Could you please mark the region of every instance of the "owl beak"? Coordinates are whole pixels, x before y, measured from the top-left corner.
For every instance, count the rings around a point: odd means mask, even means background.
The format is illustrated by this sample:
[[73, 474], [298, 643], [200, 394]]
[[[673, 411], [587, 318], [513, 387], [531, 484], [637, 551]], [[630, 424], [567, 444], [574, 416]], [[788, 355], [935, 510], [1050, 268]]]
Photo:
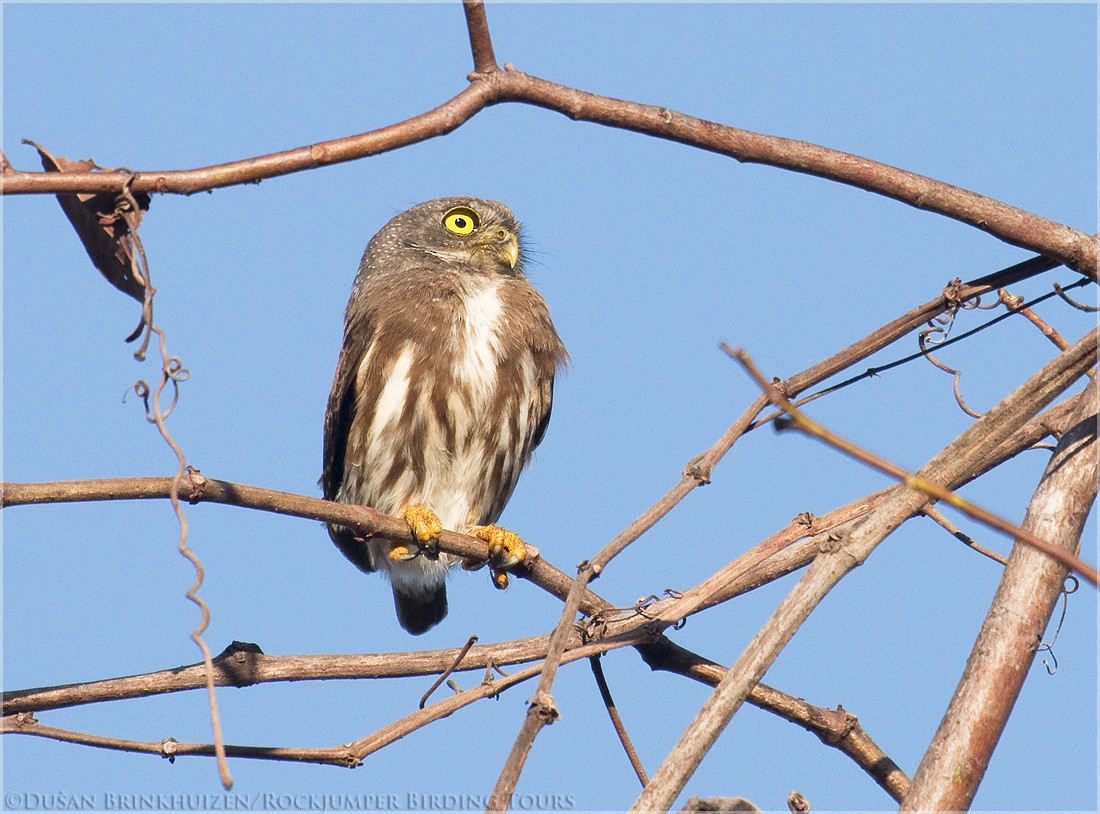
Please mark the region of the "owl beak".
[[514, 271], [519, 261], [520, 253], [517, 235], [511, 230], [504, 227], [496, 227], [486, 230], [480, 234], [474, 245], [478, 251], [489, 255], [497, 262]]
[[511, 230], [501, 229], [498, 235], [499, 239], [497, 246], [498, 258], [511, 269], [515, 269], [519, 259], [519, 248], [517, 236]]

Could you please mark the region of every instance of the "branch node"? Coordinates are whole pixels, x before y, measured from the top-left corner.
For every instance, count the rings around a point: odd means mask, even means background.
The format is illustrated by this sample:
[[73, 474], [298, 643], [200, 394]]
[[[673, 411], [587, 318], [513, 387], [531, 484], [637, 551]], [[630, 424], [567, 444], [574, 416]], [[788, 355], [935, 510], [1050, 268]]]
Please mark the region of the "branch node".
[[692, 797], [687, 800], [680, 813], [687, 812], [762, 812], [762, 810], [749, 800], [741, 797], [710, 797], [706, 798]]
[[956, 277], [946, 285], [942, 291], [942, 294], [945, 299], [948, 308], [953, 309], [959, 307], [964, 300], [963, 293], [963, 284], [960, 278]]
[[836, 710], [822, 710], [821, 713], [828, 723], [817, 734], [822, 741], [828, 745], [834, 745], [841, 742], [859, 727], [858, 718], [845, 710], [842, 705], [838, 705]]
[[259, 682], [257, 672], [257, 656], [264, 656], [263, 652], [259, 646], [253, 643], [233, 640], [217, 657], [214, 661], [215, 665], [222, 671], [232, 686], [239, 687], [250, 686]]
[[549, 693], [539, 692], [529, 702], [528, 715], [538, 717], [542, 725], [550, 725], [561, 717], [553, 697]]
[[815, 515], [809, 511], [800, 513], [791, 521], [803, 526], [812, 533], [816, 519]]
[[682, 472], [682, 476], [691, 478], [696, 481], [697, 485], [706, 485], [711, 483], [711, 476], [713, 469], [713, 464], [708, 458], [707, 453], [701, 453], [689, 461]]
[[792, 790], [788, 796], [787, 803], [789, 811], [793, 814], [805, 814], [811, 811], [811, 805], [805, 796], [796, 790]]
[[818, 544], [818, 551], [822, 554], [829, 554], [834, 553], [842, 547], [842, 536], [835, 532], [829, 531]]
[[185, 477], [180, 479], [180, 483], [181, 487], [186, 485], [188, 492], [187, 499], [190, 505], [195, 505], [203, 500], [207, 480], [200, 470], [192, 466], [188, 466], [185, 471]]

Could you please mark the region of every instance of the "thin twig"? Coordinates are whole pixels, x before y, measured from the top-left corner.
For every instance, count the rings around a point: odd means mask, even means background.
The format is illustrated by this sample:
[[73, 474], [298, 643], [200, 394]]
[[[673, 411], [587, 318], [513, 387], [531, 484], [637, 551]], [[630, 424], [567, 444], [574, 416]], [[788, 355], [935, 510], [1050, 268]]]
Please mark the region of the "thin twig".
[[1065, 292], [1074, 286], [1062, 286], [1056, 282], [1053, 285], [1054, 290], [1059, 297], [1068, 304], [1077, 309], [1089, 313], [1096, 313], [1100, 308], [1082, 303], [1076, 301], [1068, 296]]
[[426, 706], [427, 701], [438, 687], [442, 685], [447, 679], [459, 666], [473, 645], [477, 642], [478, 638], [476, 635], [471, 635], [452, 662], [426, 691], [419, 701], [418, 708], [422, 709]]
[[[234, 642], [214, 659], [214, 681], [219, 686], [243, 687], [270, 682], [349, 679], [379, 679], [433, 675], [456, 664], [460, 649], [367, 654], [301, 655], [266, 655], [254, 644]], [[9, 691], [3, 694], [3, 714], [45, 710], [191, 690], [205, 686], [205, 667], [200, 663], [131, 676], [57, 686]], [[507, 665], [529, 662], [545, 657], [549, 636], [541, 636], [472, 647], [455, 671], [477, 670], [490, 664]]]
[[[832, 432], [793, 407], [775, 386], [762, 376], [745, 352], [723, 345], [724, 350], [742, 365], [760, 386], [767, 391], [772, 401], [791, 416], [793, 427], [829, 445], [852, 458], [892, 477], [908, 487], [953, 506], [972, 518], [1036, 548], [1079, 574], [1093, 586], [1097, 585], [1097, 569], [1059, 546], [1054, 545], [1031, 532], [969, 501], [941, 485], [918, 474], [914, 474], [868, 451]], [[1085, 338], [1092, 340], [1091, 357], [1094, 364], [1096, 357], [1095, 341], [1097, 334], [1096, 329]], [[1080, 374], [1086, 375], [1087, 367]]]
[[[943, 298], [926, 303], [857, 343], [865, 342], [880, 333], [885, 333], [909, 325], [909, 330], [938, 315], [951, 306], [959, 297], [970, 299], [995, 288], [1001, 281], [1005, 283], [1025, 279], [1052, 267], [1047, 259], [1042, 257], [1029, 260], [964, 285], [958, 282], [945, 291]], [[794, 377], [783, 382], [783, 391], [789, 394], [796, 408], [823, 396], [831, 394], [866, 379], [877, 377], [883, 373], [924, 357], [924, 351], [917, 351], [888, 363], [870, 368], [859, 374], [832, 385], [801, 399], [793, 400], [793, 396], [811, 386]], [[1007, 319], [1017, 312], [1009, 311], [940, 343], [940, 348], [961, 342]], [[782, 415], [781, 409], [763, 416], [749, 428], [754, 430]], [[1067, 290], [1091, 284], [1091, 280], [1083, 277], [1063, 290]], [[1054, 297], [1054, 292], [1031, 299], [1026, 305], [1033, 305]], [[857, 346], [853, 345], [835, 356], [842, 356]], [[926, 315], [925, 319], [916, 320], [917, 315]]]
[[934, 506], [930, 504], [921, 510], [921, 514], [926, 516], [944, 529], [955, 538], [973, 550], [999, 563], [1003, 566], [1007, 564], [1007, 558], [977, 542], [963, 532], [947, 518]]
[[[3, 717], [3, 733], [8, 734], [19, 734], [36, 736], [64, 742], [140, 754], [151, 754], [174, 761], [178, 756], [217, 756], [215, 745], [181, 742], [173, 738], [166, 738], [161, 741], [140, 741], [85, 733], [43, 725], [27, 713]], [[346, 745], [328, 748], [271, 747], [230, 745], [222, 745], [225, 754], [237, 758], [300, 762], [347, 767], [360, 765]]]
[[[138, 231], [140, 208], [127, 187], [122, 199], [125, 205], [119, 208], [129, 227], [124, 239], [127, 244], [134, 277], [143, 283], [145, 291], [143, 311], [143, 320], [146, 330], [146, 339], [135, 355], [140, 360], [144, 359], [150, 335], [157, 335], [161, 364], [161, 379], [151, 393], [152, 408], [148, 401], [149, 385], [142, 380], [134, 387], [145, 402], [147, 419], [154, 425], [177, 459], [177, 473], [171, 480], [169, 499], [179, 526], [178, 552], [191, 563], [195, 572], [195, 579], [184, 595], [200, 609], [200, 622], [189, 636], [199, 649], [203, 659], [210, 720], [219, 775], [223, 788], [232, 789], [233, 782], [226, 756], [215, 689], [211, 652], [201, 635], [209, 626], [211, 617], [208, 605], [198, 594], [204, 579], [203, 563], [188, 545], [188, 524], [179, 499], [180, 483], [187, 471], [186, 456], [167, 428], [166, 421], [178, 401], [179, 385], [188, 376], [178, 357], [169, 354], [165, 332], [153, 321], [153, 299], [155, 292], [146, 255]], [[162, 400], [165, 388], [171, 384], [173, 395], [171, 404], [165, 409]]]
[[648, 781], [648, 777], [626, 729], [613, 698], [603, 670], [600, 655], [589, 658], [590, 665], [604, 704], [611, 720], [616, 733], [633, 768], [643, 788]]
[[1011, 294], [1007, 289], [1002, 289], [1002, 296], [1007, 306], [1023, 316], [1035, 326], [1048, 339], [1062, 352], [1069, 346], [1066, 340], [1048, 323], [1040, 317], [1029, 307], [1025, 306], [1023, 297]]

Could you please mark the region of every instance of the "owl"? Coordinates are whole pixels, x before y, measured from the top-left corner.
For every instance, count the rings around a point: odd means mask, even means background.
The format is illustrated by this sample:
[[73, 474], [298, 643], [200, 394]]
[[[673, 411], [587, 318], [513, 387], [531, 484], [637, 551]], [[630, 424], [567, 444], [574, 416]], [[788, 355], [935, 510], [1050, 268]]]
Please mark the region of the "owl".
[[444, 527], [474, 535], [489, 543], [491, 572], [497, 587], [507, 586], [506, 571], [528, 556], [518, 535], [494, 525], [514, 490], [523, 467], [544, 436], [551, 413], [555, 375], [568, 361], [567, 352], [553, 325], [547, 304], [525, 276], [519, 222], [501, 202], [454, 196], [425, 202], [395, 216], [370, 240], [362, 259], [345, 313], [344, 338], [325, 415], [322, 487], [326, 499], [369, 506], [404, 518], [411, 530], [409, 539], [361, 538], [342, 526], [329, 525], [329, 535], [343, 554], [364, 572], [383, 571], [390, 579], [399, 624], [412, 634], [424, 633], [447, 615], [446, 576], [458, 559], [431, 546]]

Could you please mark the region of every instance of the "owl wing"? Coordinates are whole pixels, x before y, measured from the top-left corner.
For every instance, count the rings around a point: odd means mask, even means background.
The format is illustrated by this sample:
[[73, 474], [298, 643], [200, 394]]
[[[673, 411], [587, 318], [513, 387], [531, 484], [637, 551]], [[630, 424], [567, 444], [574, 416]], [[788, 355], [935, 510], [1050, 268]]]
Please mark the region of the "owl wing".
[[539, 395], [535, 404], [538, 420], [533, 433], [530, 449], [532, 451], [540, 445], [545, 435], [551, 416], [553, 400], [554, 375], [552, 371], [549, 376], [542, 380]]
[[[357, 393], [356, 382], [359, 367], [374, 333], [372, 324], [366, 315], [360, 313], [352, 318], [346, 326], [344, 340], [327, 406], [324, 425], [323, 468], [321, 483], [325, 500], [335, 500], [343, 484], [345, 473], [345, 459], [348, 436], [354, 416]], [[328, 530], [333, 541], [346, 556], [362, 570], [369, 572], [376, 570], [370, 559], [368, 547], [345, 527], [329, 525]]]

